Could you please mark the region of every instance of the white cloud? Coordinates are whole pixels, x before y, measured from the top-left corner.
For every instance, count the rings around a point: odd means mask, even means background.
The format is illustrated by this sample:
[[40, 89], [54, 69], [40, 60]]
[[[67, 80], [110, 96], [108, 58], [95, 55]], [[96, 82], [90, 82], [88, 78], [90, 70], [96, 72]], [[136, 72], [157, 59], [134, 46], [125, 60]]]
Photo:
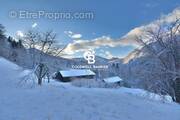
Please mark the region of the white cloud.
[[22, 31], [18, 30], [16, 33], [16, 37], [24, 37], [24, 35]]
[[71, 39], [78, 39], [82, 38], [82, 35], [78, 33], [74, 33], [71, 31], [64, 31], [64, 33], [68, 35]]
[[[143, 26], [137, 27], [133, 29], [128, 33], [122, 37], [118, 39], [114, 39], [108, 36], [104, 36], [90, 40], [77, 40], [73, 41], [73, 43], [68, 44], [67, 48], [65, 50], [66, 53], [73, 54], [77, 52], [83, 51], [87, 49], [97, 49], [103, 47], [109, 47], [126, 46], [132, 46], [136, 47], [140, 45], [139, 44], [136, 40], [136, 37], [142, 35], [146, 36], [145, 30], [148, 28], [150, 28], [156, 31], [159, 24], [167, 23], [171, 23], [175, 21], [177, 19], [175, 18], [180, 18], [180, 8], [177, 8], [171, 13], [167, 15], [162, 16], [159, 20], [154, 21], [149, 24]], [[71, 31], [67, 31], [64, 33], [68, 34], [68, 36], [72, 38], [72, 36], [75, 34]], [[81, 36], [79, 35], [79, 37], [83, 37]]]
[[105, 52], [106, 58], [110, 59], [114, 57], [109, 51], [107, 51]]
[[36, 23], [37, 22], [33, 23], [31, 27], [33, 28], [37, 27], [38, 24]]
[[180, 18], [180, 8], [176, 8], [173, 12], [167, 15], [162, 15], [160, 19], [154, 21], [149, 24], [143, 26], [137, 27], [133, 29], [122, 38], [127, 39], [131, 40], [129, 39], [134, 39], [135, 37], [136, 36], [143, 35], [147, 34], [145, 32], [146, 29], [151, 29], [155, 31], [158, 30], [158, 25], [167, 24], [171, 24], [169, 23], [176, 22], [174, 21], [178, 18]]
[[88, 49], [97, 49], [101, 47], [109, 47], [124, 46], [136, 46], [136, 42], [132, 40], [132, 41], [124, 39], [119, 39], [115, 40], [110, 37], [106, 36], [104, 36], [90, 40], [77, 40], [72, 43], [68, 44], [67, 48], [65, 50], [66, 53], [72, 54], [76, 52], [84, 51]]
[[71, 31], [65, 31], [63, 32], [69, 36], [70, 36], [74, 33]]
[[80, 34], [75, 34], [71, 36], [73, 39], [79, 39], [83, 36]]

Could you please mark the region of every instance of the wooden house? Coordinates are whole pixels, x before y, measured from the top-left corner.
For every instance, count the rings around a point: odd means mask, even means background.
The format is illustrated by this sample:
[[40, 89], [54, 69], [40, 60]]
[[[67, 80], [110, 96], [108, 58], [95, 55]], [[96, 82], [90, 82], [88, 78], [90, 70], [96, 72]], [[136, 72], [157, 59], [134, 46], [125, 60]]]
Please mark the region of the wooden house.
[[64, 82], [68, 82], [73, 80], [84, 79], [82, 78], [89, 79], [93, 79], [95, 75], [96, 74], [92, 71], [88, 69], [72, 69], [70, 70], [63, 70], [56, 72], [54, 78]]

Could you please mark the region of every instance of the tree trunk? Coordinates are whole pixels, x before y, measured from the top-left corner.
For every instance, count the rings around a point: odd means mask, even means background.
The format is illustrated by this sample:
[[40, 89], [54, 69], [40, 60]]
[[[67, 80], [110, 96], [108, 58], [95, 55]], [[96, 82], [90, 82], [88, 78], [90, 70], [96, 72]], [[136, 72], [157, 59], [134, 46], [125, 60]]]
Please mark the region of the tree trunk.
[[42, 74], [43, 66], [44, 66], [41, 62], [39, 65], [39, 72], [38, 81], [38, 85], [42, 85]]
[[40, 78], [38, 78], [38, 85], [42, 85], [42, 79]]

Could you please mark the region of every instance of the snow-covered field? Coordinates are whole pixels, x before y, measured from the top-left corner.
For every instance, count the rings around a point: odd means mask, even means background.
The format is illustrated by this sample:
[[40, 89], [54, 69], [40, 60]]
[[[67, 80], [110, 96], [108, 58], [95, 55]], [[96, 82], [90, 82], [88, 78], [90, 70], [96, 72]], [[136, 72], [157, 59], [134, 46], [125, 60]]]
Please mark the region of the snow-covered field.
[[173, 103], [164, 103], [160, 101], [149, 99], [138, 94], [144, 93], [140, 90], [133, 90], [125, 88], [117, 89], [79, 88], [73, 87], [68, 84], [61, 84], [57, 82], [53, 82], [49, 84], [45, 84], [41, 87], [37, 86], [33, 88], [25, 87], [21, 87], [17, 84], [20, 80], [19, 77], [22, 73], [22, 68], [19, 67], [9, 62], [2, 58], [0, 58], [0, 120], [180, 120], [180, 105]]

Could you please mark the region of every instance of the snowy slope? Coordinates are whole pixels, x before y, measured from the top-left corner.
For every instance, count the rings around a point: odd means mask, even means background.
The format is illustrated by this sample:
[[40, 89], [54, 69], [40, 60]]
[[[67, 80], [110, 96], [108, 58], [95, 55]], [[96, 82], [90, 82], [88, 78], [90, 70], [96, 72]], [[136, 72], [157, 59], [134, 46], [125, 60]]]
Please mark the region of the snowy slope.
[[0, 58], [0, 120], [180, 120], [180, 106], [174, 103], [168, 104], [150, 100], [140, 97], [135, 96], [128, 93], [127, 90], [121, 90], [99, 89], [77, 88], [66, 85], [59, 84], [54, 82], [50, 84], [45, 84], [41, 87], [29, 88], [22, 88], [17, 86], [22, 69], [15, 65], [9, 62], [4, 59]]

